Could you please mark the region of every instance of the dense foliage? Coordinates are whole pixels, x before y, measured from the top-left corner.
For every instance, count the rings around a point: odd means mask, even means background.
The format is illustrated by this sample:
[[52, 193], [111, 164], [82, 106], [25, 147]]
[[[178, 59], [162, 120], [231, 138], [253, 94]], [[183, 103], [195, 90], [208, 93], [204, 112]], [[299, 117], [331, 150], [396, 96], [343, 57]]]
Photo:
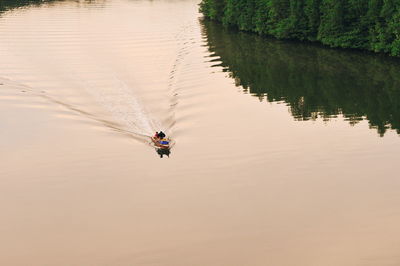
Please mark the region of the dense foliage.
[[60, 0], [0, 0], [0, 13], [5, 11], [14, 9], [18, 8], [22, 8], [27, 6], [38, 5], [59, 1], [62, 1]]
[[200, 5], [201, 12], [207, 17], [225, 24], [235, 26], [242, 30], [255, 32], [264, 35], [270, 35], [282, 39], [292, 39], [316, 41], [334, 47], [354, 48], [387, 53], [394, 56], [400, 56], [400, 0], [394, 0], [203, 0]]
[[214, 66], [223, 68], [235, 81], [238, 86], [242, 86], [244, 90], [262, 101], [287, 103], [290, 111], [296, 120], [307, 120], [321, 118], [327, 121], [339, 115], [343, 115], [351, 124], [355, 124], [362, 120], [367, 119], [371, 127], [377, 129], [382, 137], [388, 128], [396, 129], [400, 135], [400, 66], [397, 59], [349, 51], [340, 51], [313, 45], [268, 39], [251, 34], [239, 32], [222, 27], [212, 22], [203, 21], [204, 34], [207, 38], [209, 50], [213, 55]]

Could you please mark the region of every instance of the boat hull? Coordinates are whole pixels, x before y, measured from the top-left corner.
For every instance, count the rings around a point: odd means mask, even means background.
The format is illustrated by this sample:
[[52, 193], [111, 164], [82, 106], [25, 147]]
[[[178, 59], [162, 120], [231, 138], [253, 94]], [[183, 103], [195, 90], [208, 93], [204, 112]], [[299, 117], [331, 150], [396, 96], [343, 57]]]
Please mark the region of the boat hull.
[[169, 142], [169, 144], [161, 144], [162, 139], [154, 138], [156, 137], [151, 137], [151, 139], [155, 146], [162, 149], [169, 149], [170, 147], [170, 140], [168, 139], [163, 139], [165, 142], [165, 140]]

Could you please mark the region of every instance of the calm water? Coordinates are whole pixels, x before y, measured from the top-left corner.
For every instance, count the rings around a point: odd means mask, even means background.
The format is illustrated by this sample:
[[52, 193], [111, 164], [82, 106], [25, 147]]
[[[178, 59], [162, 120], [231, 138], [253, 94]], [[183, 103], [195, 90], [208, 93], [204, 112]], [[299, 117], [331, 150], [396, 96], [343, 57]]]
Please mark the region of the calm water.
[[364, 119], [368, 120], [371, 127], [376, 129], [382, 137], [388, 129], [393, 129], [400, 134], [400, 60], [369, 54], [351, 51], [340, 51], [299, 43], [293, 43], [261, 38], [257, 36], [228, 30], [215, 23], [204, 22], [204, 33], [208, 38], [209, 52], [219, 56], [221, 61], [216, 67], [221, 67], [233, 77], [237, 86], [242, 86], [244, 91], [269, 102], [283, 102], [290, 106], [290, 112], [296, 120], [314, 120], [320, 118], [328, 121], [341, 115], [351, 124], [355, 124]]
[[[331, 50], [315, 46], [271, 40], [223, 28], [219, 25], [204, 21], [198, 13], [198, 0], [145, 0], [67, 1], [23, 1], [16, 5], [7, 0], [0, 3], [0, 15], [0, 167], [0, 265], [83, 265], [183, 265], [263, 265], [305, 266], [314, 265], [400, 265], [400, 183], [397, 166], [400, 149], [400, 61], [368, 54]], [[175, 141], [170, 156], [161, 154], [150, 144], [149, 136], [159, 129], [165, 130]]]

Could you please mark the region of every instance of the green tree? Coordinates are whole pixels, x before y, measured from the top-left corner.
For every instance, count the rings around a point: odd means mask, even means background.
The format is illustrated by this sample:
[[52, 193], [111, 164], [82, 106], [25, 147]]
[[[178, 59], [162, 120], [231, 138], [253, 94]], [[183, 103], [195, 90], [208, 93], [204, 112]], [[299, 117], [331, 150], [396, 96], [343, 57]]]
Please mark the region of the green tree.
[[200, 9], [206, 17], [219, 21], [228, 26], [234, 26], [241, 30], [255, 32], [262, 35], [270, 35], [282, 39], [292, 39], [318, 41], [326, 45], [333, 47], [354, 48], [386, 53], [396, 56], [400, 56], [400, 0], [394, 0], [203, 0], [200, 5]]
[[317, 38], [318, 31], [320, 23], [320, 4], [321, 0], [306, 0], [305, 3], [304, 10], [307, 20], [307, 38], [310, 40], [315, 41]]

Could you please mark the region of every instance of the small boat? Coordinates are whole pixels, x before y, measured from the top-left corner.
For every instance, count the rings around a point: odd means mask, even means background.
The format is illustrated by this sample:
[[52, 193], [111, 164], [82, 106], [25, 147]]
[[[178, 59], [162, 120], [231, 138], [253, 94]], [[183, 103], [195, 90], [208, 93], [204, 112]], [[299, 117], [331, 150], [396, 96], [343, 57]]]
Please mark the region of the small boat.
[[152, 138], [151, 136], [151, 139], [155, 146], [156, 146], [163, 149], [169, 149], [170, 147], [170, 143], [171, 143], [170, 139], [166, 138], [160, 139], [161, 138], [157, 138], [153, 136]]

